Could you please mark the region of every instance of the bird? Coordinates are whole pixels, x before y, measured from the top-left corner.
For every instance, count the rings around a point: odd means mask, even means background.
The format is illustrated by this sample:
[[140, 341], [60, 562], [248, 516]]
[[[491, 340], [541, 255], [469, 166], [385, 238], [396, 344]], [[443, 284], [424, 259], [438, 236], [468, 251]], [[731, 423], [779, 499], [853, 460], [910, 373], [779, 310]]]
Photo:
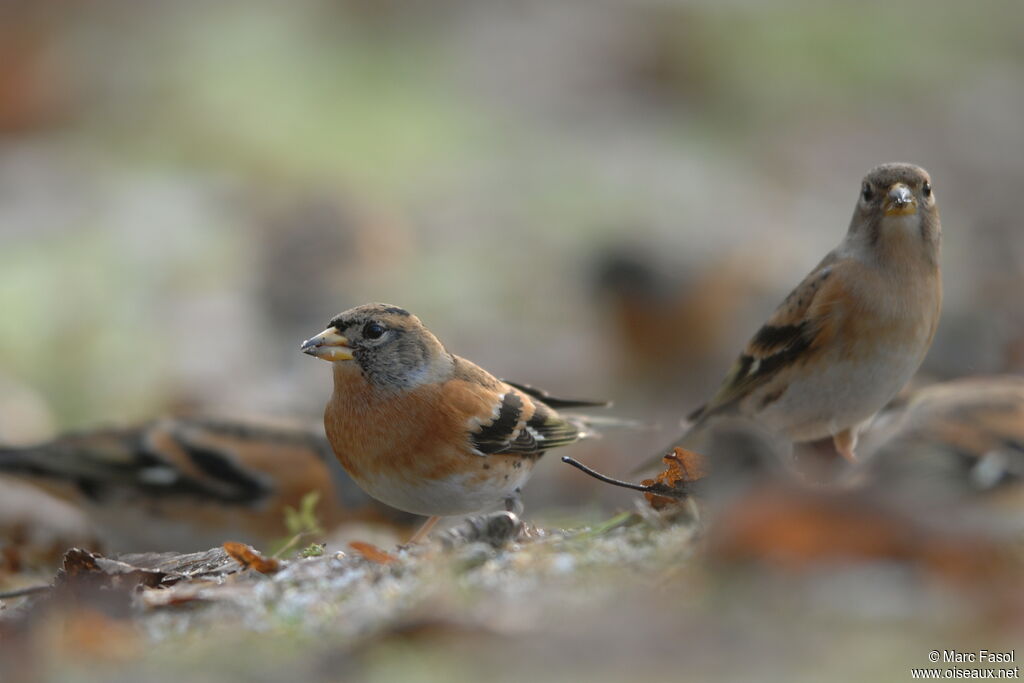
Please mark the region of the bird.
[[286, 509], [300, 510], [305, 497], [314, 492], [318, 497], [314, 513], [320, 526], [329, 529], [348, 521], [379, 521], [400, 527], [413, 524], [415, 518], [384, 507], [363, 493], [331, 459], [333, 454], [320, 426], [313, 421], [195, 414], [162, 416], [140, 424], [81, 429], [31, 447], [0, 447], [0, 472], [31, 483], [59, 499], [75, 504], [90, 520], [104, 550], [119, 552], [204, 550], [229, 540], [261, 544], [273, 543], [291, 534], [286, 523]]
[[[654, 249], [640, 247], [632, 244], [608, 246], [595, 256], [590, 283], [594, 307], [606, 326], [612, 350], [611, 360], [616, 366], [624, 389], [633, 389], [655, 404], [664, 405], [681, 399], [679, 388], [684, 380], [694, 393], [713, 387], [720, 377], [712, 374], [717, 363], [731, 360], [723, 355], [723, 342], [731, 336], [743, 312], [762, 295], [755, 262], [737, 253], [704, 259], [700, 265], [691, 263], [667, 264]], [[621, 353], [621, 348], [629, 348], [629, 353]]]
[[894, 411], [884, 423], [881, 417], [866, 435], [866, 455], [861, 473], [869, 485], [944, 504], [952, 500], [1018, 495], [1024, 487], [1024, 375], [993, 375], [968, 377], [930, 385], [915, 392], [904, 407]]
[[353, 480], [371, 496], [397, 509], [430, 517], [409, 543], [421, 542], [441, 517], [477, 513], [503, 503], [507, 511], [521, 512], [520, 493], [538, 459], [550, 448], [562, 447], [594, 435], [585, 417], [560, 414], [557, 409], [607, 406], [606, 402], [559, 399], [531, 386], [502, 381], [469, 360], [449, 352], [415, 315], [395, 305], [372, 303], [355, 307], [332, 317], [325, 330], [301, 343], [302, 352], [332, 363], [334, 388], [324, 412], [324, 429], [336, 455]]
[[[746, 416], [795, 443], [831, 437], [837, 454], [854, 463], [859, 432], [911, 378], [924, 359], [934, 337], [940, 317], [942, 298], [940, 266], [941, 224], [930, 174], [920, 167], [905, 163], [886, 163], [869, 170], [862, 183], [846, 236], [792, 291], [748, 343], [712, 399], [689, 416], [690, 426], [674, 445], [692, 444], [707, 424], [719, 416]], [[659, 457], [642, 465], [641, 470], [660, 461]]]

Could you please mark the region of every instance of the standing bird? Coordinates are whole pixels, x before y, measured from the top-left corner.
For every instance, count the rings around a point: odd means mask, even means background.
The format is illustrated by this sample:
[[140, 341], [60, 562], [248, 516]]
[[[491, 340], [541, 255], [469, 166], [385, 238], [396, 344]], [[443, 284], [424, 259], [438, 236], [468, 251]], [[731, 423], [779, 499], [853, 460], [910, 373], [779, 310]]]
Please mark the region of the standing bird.
[[409, 542], [422, 540], [441, 516], [468, 514], [502, 503], [510, 510], [519, 506], [520, 492], [538, 458], [551, 448], [568, 445], [592, 434], [584, 417], [559, 415], [554, 408], [602, 406], [606, 403], [556, 399], [534, 388], [502, 381], [466, 359], [450, 353], [416, 316], [401, 308], [382, 304], [366, 304], [341, 313], [330, 321], [326, 330], [302, 343], [301, 351], [333, 363], [334, 390], [323, 415], [327, 436], [340, 462], [356, 482], [372, 496], [396, 508], [431, 517]]
[[831, 436], [837, 453], [854, 462], [858, 432], [909, 380], [923, 360], [933, 340], [940, 315], [942, 296], [939, 261], [941, 238], [940, 218], [928, 172], [917, 166], [900, 162], [877, 166], [866, 174], [847, 234], [841, 243], [795, 288], [750, 341], [712, 400], [688, 417], [693, 423], [677, 444], [687, 443], [717, 416], [737, 414], [752, 419], [797, 443]]

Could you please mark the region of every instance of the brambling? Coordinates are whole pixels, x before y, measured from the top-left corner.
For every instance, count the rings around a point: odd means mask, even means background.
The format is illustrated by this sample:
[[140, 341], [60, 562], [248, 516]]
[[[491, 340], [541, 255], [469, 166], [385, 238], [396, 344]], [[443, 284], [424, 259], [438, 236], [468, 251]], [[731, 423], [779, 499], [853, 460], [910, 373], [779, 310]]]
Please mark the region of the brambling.
[[99, 429], [67, 434], [51, 442], [32, 447], [0, 449], [0, 472], [25, 478], [51, 494], [74, 503], [86, 512], [105, 548], [113, 551], [204, 550], [228, 540], [265, 544], [289, 535], [285, 520], [285, 508], [299, 509], [304, 496], [314, 491], [320, 495], [314, 514], [325, 529], [349, 521], [379, 521], [406, 525], [412, 522], [368, 497], [330, 460], [331, 450], [319, 426], [299, 422], [191, 416], [158, 418], [141, 426]]
[[[680, 382], [714, 385], [721, 378], [709, 375], [709, 369], [730, 359], [723, 354], [723, 341], [732, 335], [742, 312], [761, 292], [747, 260], [735, 255], [715, 258], [699, 266], [685, 265], [659, 267], [657, 254], [631, 247], [619, 246], [603, 251], [594, 262], [591, 286], [596, 307], [607, 324], [614, 351], [611, 360], [617, 364], [625, 388], [641, 388], [647, 394], [655, 393], [659, 404], [682, 399], [678, 394]], [[619, 353], [620, 348], [629, 348], [629, 354]]]
[[831, 436], [837, 453], [854, 462], [858, 431], [900, 390], [921, 364], [932, 342], [940, 316], [942, 293], [939, 262], [941, 235], [940, 219], [929, 174], [919, 167], [901, 162], [877, 166], [864, 177], [847, 235], [787, 297], [747, 345], [712, 400], [689, 416], [691, 427], [676, 445], [688, 444], [710, 420], [726, 414], [750, 418], [797, 443]]
[[601, 406], [607, 403], [556, 399], [534, 388], [499, 380], [473, 363], [449, 352], [418, 318], [402, 308], [382, 304], [367, 304], [345, 311], [331, 319], [326, 330], [302, 343], [301, 351], [333, 364], [334, 391], [325, 409], [324, 421], [327, 436], [340, 462], [356, 482], [373, 497], [398, 509], [431, 517], [410, 542], [421, 541], [440, 517], [478, 512], [503, 502], [509, 511], [519, 506], [520, 493], [538, 459], [548, 449], [568, 445], [592, 434], [584, 417], [560, 415], [555, 408]]
[[866, 477], [871, 484], [901, 491], [917, 492], [930, 499], [947, 501], [952, 498], [984, 494], [999, 494], [1024, 482], [1024, 377], [1009, 375], [966, 378], [933, 385], [917, 391], [887, 425], [881, 417], [866, 436], [866, 444], [870, 452], [865, 461]]

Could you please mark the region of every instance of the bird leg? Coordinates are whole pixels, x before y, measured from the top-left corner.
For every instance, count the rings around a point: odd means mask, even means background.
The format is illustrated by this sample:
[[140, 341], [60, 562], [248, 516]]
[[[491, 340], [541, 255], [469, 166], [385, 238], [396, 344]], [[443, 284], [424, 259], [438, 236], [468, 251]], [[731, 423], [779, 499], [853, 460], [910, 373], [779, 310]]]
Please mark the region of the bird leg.
[[858, 436], [854, 428], [849, 428], [833, 435], [833, 440], [834, 446], [839, 455], [851, 463], [857, 463], [858, 461], [855, 452]]
[[431, 531], [441, 518], [440, 516], [430, 516], [423, 524], [413, 535], [406, 544], [406, 546], [413, 545], [422, 542]]
[[521, 499], [521, 489], [517, 488], [512, 496], [505, 498], [504, 502], [505, 510], [512, 513], [517, 516], [521, 516], [524, 509], [524, 506]]

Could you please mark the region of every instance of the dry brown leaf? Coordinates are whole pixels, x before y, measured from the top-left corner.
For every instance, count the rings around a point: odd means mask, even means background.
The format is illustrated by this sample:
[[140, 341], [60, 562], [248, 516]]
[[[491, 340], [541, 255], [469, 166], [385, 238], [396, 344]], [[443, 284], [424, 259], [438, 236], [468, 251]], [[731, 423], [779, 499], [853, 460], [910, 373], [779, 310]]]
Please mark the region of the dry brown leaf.
[[388, 564], [396, 562], [398, 558], [369, 543], [358, 541], [353, 541], [349, 543], [349, 547], [358, 552], [361, 556], [370, 561], [379, 564]]
[[264, 574], [275, 573], [281, 569], [281, 563], [278, 559], [264, 556], [250, 545], [230, 541], [223, 544], [225, 552], [245, 569], [251, 569]]
[[180, 580], [188, 579], [218, 577], [237, 572], [238, 565], [221, 546], [201, 552], [182, 554], [170, 552], [160, 553], [138, 553], [117, 555], [117, 560], [136, 567], [164, 572], [168, 575], [161, 584], [166, 585], [173, 584]]
[[665, 455], [662, 459], [667, 468], [653, 479], [642, 480], [641, 484], [651, 490], [643, 492], [645, 497], [653, 509], [660, 510], [687, 497], [686, 486], [707, 476], [708, 469], [703, 455], [678, 447], [672, 453]]
[[138, 585], [149, 587], [158, 586], [167, 574], [162, 571], [138, 567], [121, 561], [107, 558], [99, 554], [78, 548], [72, 548], [65, 553], [62, 570], [58, 575], [58, 584], [63, 585], [76, 584], [84, 582], [116, 588], [130, 589]]

